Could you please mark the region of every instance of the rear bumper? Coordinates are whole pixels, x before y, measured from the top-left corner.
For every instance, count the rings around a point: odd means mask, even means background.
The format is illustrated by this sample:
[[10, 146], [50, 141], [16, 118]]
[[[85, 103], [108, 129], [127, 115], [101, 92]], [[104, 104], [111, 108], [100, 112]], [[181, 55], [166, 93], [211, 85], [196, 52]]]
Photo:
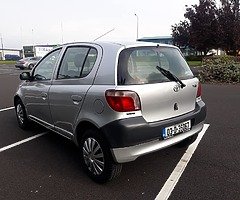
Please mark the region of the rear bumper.
[[198, 133], [202, 130], [203, 126], [203, 122], [202, 122], [193, 127], [191, 130], [185, 133], [177, 135], [169, 139], [165, 140], [156, 140], [149, 142], [141, 144], [128, 147], [120, 148], [116, 148], [112, 149], [112, 153], [116, 162], [120, 163], [129, 162], [134, 160], [140, 156], [153, 152], [160, 150], [173, 145], [193, 135]]
[[[193, 135], [198, 133], [202, 130], [204, 121], [206, 117], [206, 107], [204, 101], [199, 101], [201, 102], [196, 103], [196, 108], [192, 112], [176, 117], [169, 119], [151, 123], [146, 122], [143, 117], [139, 117], [117, 120], [110, 123], [102, 127], [101, 131], [107, 140], [112, 151], [114, 157], [116, 161], [120, 163], [135, 160], [138, 156], [152, 152], [172, 145], [181, 141]], [[191, 124], [192, 126], [191, 130], [185, 133], [177, 135], [172, 138], [163, 141], [161, 134], [164, 128], [169, 126], [183, 122], [191, 119]]]

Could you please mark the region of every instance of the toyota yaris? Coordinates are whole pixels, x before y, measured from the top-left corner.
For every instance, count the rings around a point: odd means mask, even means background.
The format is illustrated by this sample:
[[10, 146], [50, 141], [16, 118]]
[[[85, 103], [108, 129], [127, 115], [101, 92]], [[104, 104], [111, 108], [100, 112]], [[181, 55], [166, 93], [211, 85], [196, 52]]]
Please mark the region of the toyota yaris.
[[73, 141], [79, 148], [83, 168], [91, 179], [99, 183], [109, 181], [120, 174], [122, 163], [133, 161], [141, 156], [176, 144], [186, 146], [192, 143], [202, 129], [206, 113], [206, 107], [201, 98], [201, 86], [198, 79], [194, 76], [178, 48], [169, 45], [146, 43], [113, 43], [96, 42], [92, 43], [77, 43], [67, 44], [56, 48], [49, 53], [29, 72], [23, 72], [20, 76], [22, 81], [14, 98], [14, 102], [18, 124], [23, 129], [27, 128], [32, 121], [36, 122], [57, 133]]

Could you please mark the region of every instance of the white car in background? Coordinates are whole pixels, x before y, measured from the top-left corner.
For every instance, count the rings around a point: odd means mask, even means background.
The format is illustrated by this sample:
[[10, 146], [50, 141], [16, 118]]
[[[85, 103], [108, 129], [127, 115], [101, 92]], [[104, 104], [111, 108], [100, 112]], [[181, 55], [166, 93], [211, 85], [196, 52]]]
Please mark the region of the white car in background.
[[41, 58], [42, 57], [26, 57], [28, 58], [24, 58], [16, 62], [15, 66], [16, 68], [25, 69], [23, 68], [32, 69], [34, 67]]

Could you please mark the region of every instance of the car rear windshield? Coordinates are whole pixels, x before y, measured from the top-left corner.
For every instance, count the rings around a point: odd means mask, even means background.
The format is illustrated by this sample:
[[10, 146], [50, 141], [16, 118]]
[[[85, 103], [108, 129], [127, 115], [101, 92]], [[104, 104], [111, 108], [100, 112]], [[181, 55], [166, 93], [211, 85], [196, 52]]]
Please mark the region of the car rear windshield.
[[161, 47], [156, 45], [156, 47], [141, 47], [129, 48], [122, 51], [119, 56], [118, 67], [118, 85], [131, 85], [148, 84], [166, 82], [171, 81], [167, 77], [162, 74], [156, 67], [156, 65], [169, 71], [176, 76], [181, 80], [193, 78], [193, 75], [185, 60], [181, 54], [178, 49], [171, 47]]

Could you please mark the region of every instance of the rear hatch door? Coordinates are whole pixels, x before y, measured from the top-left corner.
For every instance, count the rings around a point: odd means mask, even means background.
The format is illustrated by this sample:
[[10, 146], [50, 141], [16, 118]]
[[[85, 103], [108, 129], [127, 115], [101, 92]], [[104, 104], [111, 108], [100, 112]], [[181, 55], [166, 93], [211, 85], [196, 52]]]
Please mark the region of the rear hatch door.
[[[151, 122], [163, 120], [179, 116], [190, 112], [195, 109], [198, 79], [193, 77], [192, 73], [178, 49], [170, 47], [140, 47], [136, 48], [132, 48], [122, 51], [120, 55], [118, 67], [118, 84], [117, 89], [136, 91], [140, 99], [142, 114], [147, 122]], [[181, 88], [178, 82], [170, 80], [155, 68], [159, 66], [169, 71], [180, 79], [187, 86]]]

